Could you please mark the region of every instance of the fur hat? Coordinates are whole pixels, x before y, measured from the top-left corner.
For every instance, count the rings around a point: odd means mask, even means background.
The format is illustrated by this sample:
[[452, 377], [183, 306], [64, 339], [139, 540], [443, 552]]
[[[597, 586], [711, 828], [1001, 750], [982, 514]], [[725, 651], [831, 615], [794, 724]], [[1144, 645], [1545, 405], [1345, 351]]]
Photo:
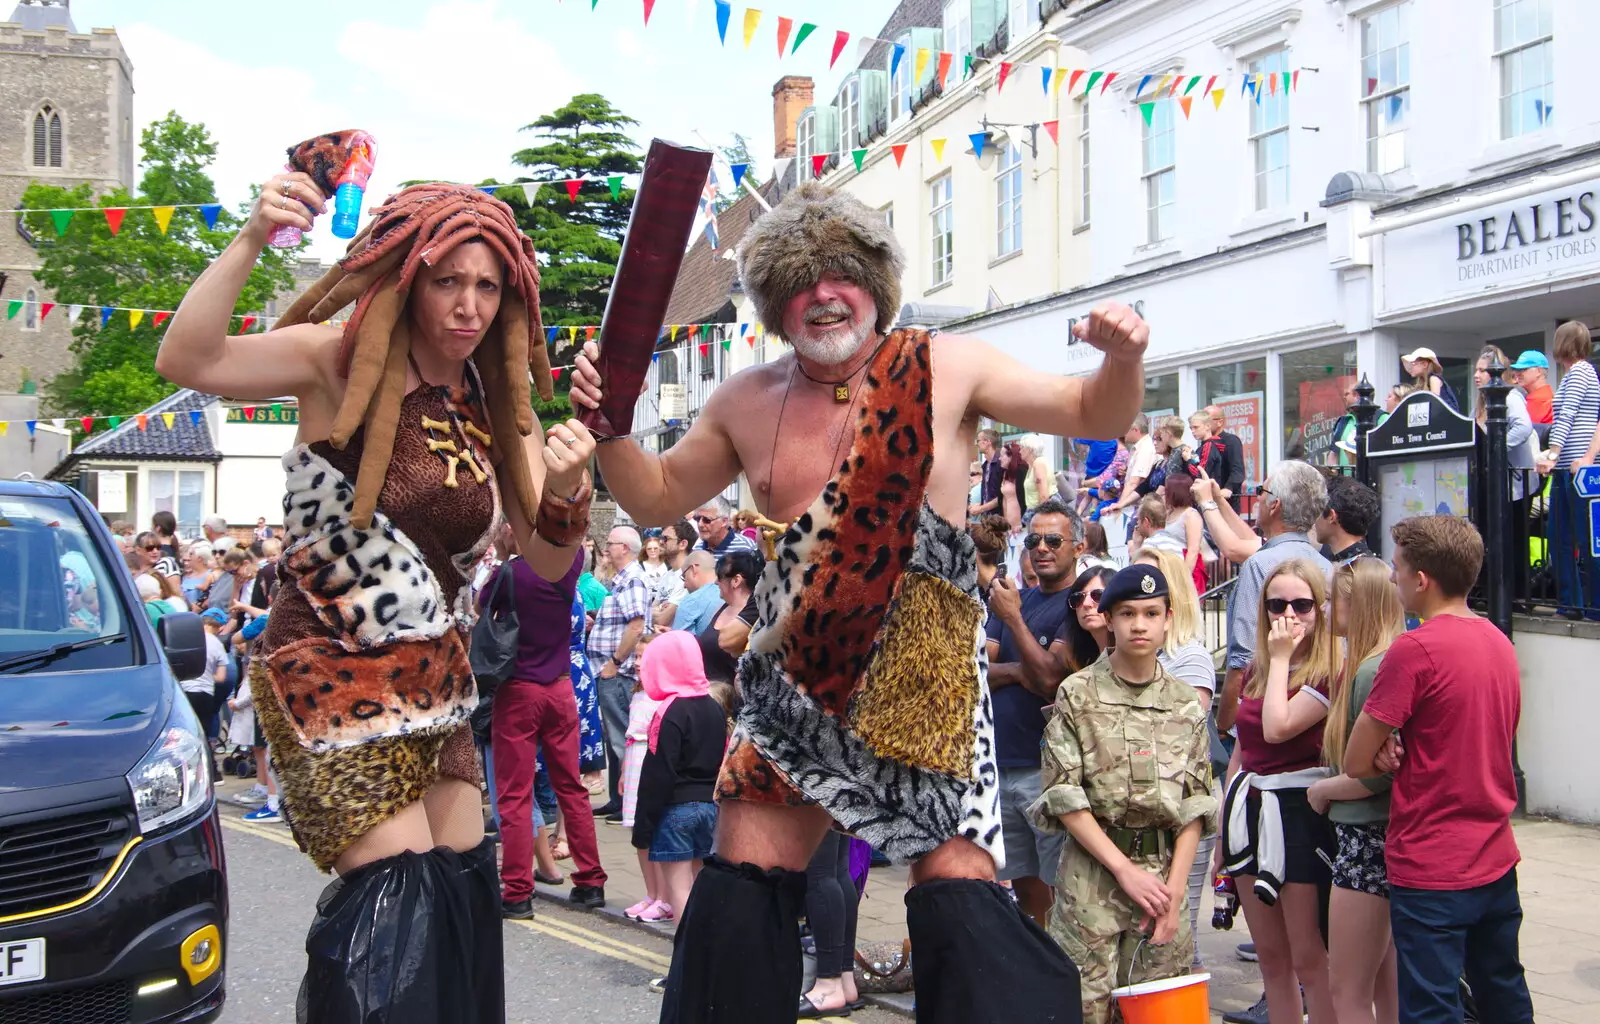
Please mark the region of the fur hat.
[[742, 286], [753, 302], [762, 325], [768, 331], [783, 336], [783, 309], [794, 295], [815, 285], [827, 271], [849, 275], [871, 294], [877, 309], [876, 331], [887, 334], [899, 315], [904, 255], [883, 214], [866, 206], [851, 194], [808, 181], [790, 192], [774, 209], [757, 219], [738, 249], [738, 262]]

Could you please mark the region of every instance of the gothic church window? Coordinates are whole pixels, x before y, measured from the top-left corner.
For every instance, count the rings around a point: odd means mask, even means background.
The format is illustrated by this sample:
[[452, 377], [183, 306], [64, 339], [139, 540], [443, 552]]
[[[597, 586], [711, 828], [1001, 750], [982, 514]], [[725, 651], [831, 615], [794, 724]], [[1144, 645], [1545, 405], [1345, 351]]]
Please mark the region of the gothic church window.
[[49, 105], [44, 105], [34, 116], [32, 126], [32, 166], [58, 168], [63, 167], [63, 125], [60, 113]]

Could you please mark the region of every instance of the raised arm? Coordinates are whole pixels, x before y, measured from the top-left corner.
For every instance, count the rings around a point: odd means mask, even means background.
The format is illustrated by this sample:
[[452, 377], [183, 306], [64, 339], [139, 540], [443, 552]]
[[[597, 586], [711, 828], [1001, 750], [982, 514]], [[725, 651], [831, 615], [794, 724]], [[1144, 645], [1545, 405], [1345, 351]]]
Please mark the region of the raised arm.
[[324, 200], [308, 175], [286, 172], [267, 182], [247, 222], [220, 256], [191, 286], [165, 333], [154, 365], [158, 373], [175, 384], [235, 398], [263, 400], [288, 395], [304, 398], [318, 391], [335, 388], [338, 329], [308, 324], [256, 335], [228, 336], [228, 330], [239, 296], [271, 233], [284, 224], [310, 231], [313, 214], [323, 212]]

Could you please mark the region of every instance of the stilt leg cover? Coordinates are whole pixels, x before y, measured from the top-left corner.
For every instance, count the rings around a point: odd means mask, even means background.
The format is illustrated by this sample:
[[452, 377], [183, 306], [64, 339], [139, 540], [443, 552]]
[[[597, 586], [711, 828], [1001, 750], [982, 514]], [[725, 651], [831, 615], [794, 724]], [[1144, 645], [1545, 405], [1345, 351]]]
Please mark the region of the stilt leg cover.
[[[471, 912], [470, 952], [472, 973], [471, 999], [456, 1019], [467, 1024], [505, 1024], [504, 922], [501, 911], [501, 889], [493, 837], [486, 837], [473, 851], [459, 856], [461, 866], [457, 878]], [[472, 1016], [466, 1007], [476, 1007], [476, 1016]]]
[[[464, 856], [442, 846], [426, 853], [409, 852], [370, 863], [333, 882], [322, 894], [307, 941], [308, 964], [296, 1004], [299, 1024], [504, 1024], [498, 916], [480, 921], [485, 900], [479, 890], [497, 890], [491, 846], [485, 866], [482, 847]], [[496, 977], [492, 994], [477, 991], [491, 971]], [[497, 940], [491, 942], [486, 931], [492, 922]]]
[[1043, 929], [1021, 911], [1004, 888], [992, 882], [960, 879], [940, 879], [916, 885], [906, 893], [907, 919], [912, 947], [918, 1024], [1082, 1024], [1079, 972], [1073, 963]]
[[736, 866], [713, 856], [698, 875], [676, 933], [673, 956], [665, 990], [660, 1024], [793, 1024], [802, 986], [802, 959], [797, 925], [805, 891], [805, 874], [778, 869], [766, 870], [747, 863]]

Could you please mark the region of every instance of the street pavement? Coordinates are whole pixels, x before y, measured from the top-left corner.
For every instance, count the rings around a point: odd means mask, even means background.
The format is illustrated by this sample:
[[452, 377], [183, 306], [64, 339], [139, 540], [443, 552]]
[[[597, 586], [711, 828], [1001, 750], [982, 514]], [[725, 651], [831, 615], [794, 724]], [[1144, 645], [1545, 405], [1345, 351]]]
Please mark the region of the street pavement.
[[[643, 896], [642, 881], [627, 830], [597, 822], [603, 863], [609, 875], [606, 910], [590, 914], [566, 909], [566, 887], [541, 886], [535, 921], [506, 923], [507, 1022], [560, 1020], [572, 1024], [654, 1024], [660, 999], [647, 989], [649, 979], [663, 975], [671, 952], [670, 928], [625, 921], [620, 910]], [[317, 896], [329, 881], [299, 852], [285, 827], [241, 822], [242, 807], [222, 803], [232, 905], [227, 1005], [221, 1019], [226, 1024], [275, 1024], [294, 1020], [294, 1001], [304, 964], [303, 943]], [[1526, 919], [1521, 932], [1522, 954], [1538, 1020], [1570, 1024], [1600, 1022], [1600, 829], [1531, 818], [1515, 823], [1523, 858], [1518, 877]], [[1201, 915], [1199, 947], [1209, 973], [1213, 1014], [1253, 1004], [1260, 991], [1257, 966], [1237, 960], [1233, 947], [1250, 938], [1241, 913], [1231, 932], [1212, 931], [1209, 891]], [[859, 942], [905, 938], [903, 895], [908, 880], [904, 868], [873, 869], [861, 910]], [[900, 1024], [912, 1006], [907, 996], [849, 1017], [857, 1024]], [[246, 784], [231, 779], [221, 787], [224, 794], [241, 791]]]

